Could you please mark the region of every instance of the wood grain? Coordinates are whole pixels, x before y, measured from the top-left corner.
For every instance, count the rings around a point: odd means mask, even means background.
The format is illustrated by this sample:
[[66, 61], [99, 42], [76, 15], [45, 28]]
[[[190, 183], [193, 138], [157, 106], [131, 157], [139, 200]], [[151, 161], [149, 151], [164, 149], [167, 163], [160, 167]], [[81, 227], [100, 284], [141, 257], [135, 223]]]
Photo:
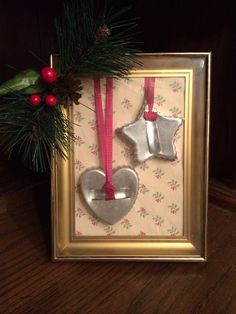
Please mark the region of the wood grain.
[[232, 211], [236, 211], [236, 190], [229, 186], [219, 181], [215, 180], [211, 180], [210, 184], [209, 195], [211, 202], [218, 204], [220, 204], [222, 207]]
[[35, 176], [22, 172], [15, 176], [13, 181], [8, 179], [14, 174], [9, 168], [1, 180], [0, 208], [0, 248], [1, 252], [0, 275], [0, 313], [168, 313], [236, 313], [236, 307], [235, 299], [236, 293], [236, 213], [212, 203], [209, 204], [208, 252], [208, 263], [204, 264], [192, 263], [114, 263], [102, 262], [54, 263], [50, 261], [50, 185], [49, 176]]

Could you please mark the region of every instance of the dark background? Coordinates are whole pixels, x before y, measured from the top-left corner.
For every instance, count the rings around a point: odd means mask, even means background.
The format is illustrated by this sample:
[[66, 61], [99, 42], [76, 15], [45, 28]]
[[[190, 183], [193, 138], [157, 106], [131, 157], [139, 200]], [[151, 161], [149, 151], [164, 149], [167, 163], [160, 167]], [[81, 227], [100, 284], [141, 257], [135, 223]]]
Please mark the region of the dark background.
[[[235, 97], [236, 41], [236, 25], [234, 17], [233, 1], [190, 1], [184, 0], [176, 1], [142, 0], [110, 1], [115, 9], [132, 4], [130, 15], [140, 17], [140, 29], [144, 31], [136, 38], [143, 43], [141, 47], [144, 52], [183, 52], [212, 51], [212, 79], [211, 110], [210, 157], [210, 176], [228, 184], [236, 189], [236, 164], [234, 160], [236, 152], [235, 143], [235, 118], [236, 110]], [[55, 42], [54, 17], [63, 11], [62, 0], [20, 1], [1, 1], [0, 6], [0, 82], [10, 78], [15, 72], [10, 66], [20, 70], [32, 67], [40, 68], [44, 65], [28, 52], [32, 51], [48, 63], [50, 53], [57, 52]], [[97, 0], [98, 4], [103, 2]]]
[[[133, 0], [121, 1], [110, 1], [116, 8], [133, 3], [133, 9], [129, 15], [140, 16], [140, 28], [144, 31], [136, 38], [143, 42], [143, 52], [183, 52], [212, 51], [212, 79], [210, 153], [210, 194], [208, 226], [208, 263], [80, 263], [52, 263], [50, 259], [51, 250], [50, 221], [50, 174], [34, 174], [22, 165], [17, 156], [12, 156], [10, 161], [0, 152], [0, 313], [94, 313], [130, 314], [157, 313], [184, 314], [195, 313], [214, 314], [219, 313], [236, 314], [236, 186], [235, 139], [236, 127], [234, 122], [236, 113], [235, 94], [236, 53], [235, 29], [233, 1], [220, 1], [168, 0]], [[48, 63], [50, 53], [57, 52], [54, 42], [54, 17], [62, 11], [62, 0], [20, 1], [0, 0], [0, 82], [9, 78], [18, 71], [33, 67], [40, 69], [43, 65], [28, 52], [32, 51]]]

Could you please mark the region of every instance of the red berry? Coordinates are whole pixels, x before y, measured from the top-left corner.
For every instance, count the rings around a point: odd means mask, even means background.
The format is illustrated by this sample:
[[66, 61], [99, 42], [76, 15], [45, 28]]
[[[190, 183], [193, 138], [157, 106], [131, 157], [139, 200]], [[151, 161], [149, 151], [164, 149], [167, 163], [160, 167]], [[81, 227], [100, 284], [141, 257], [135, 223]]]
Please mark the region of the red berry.
[[50, 67], [46, 67], [42, 68], [42, 69], [40, 73], [40, 77], [43, 82], [49, 84], [51, 84], [55, 82], [58, 76], [58, 75], [55, 69]]
[[29, 101], [31, 105], [31, 106], [35, 106], [35, 107], [40, 105], [41, 101], [41, 96], [37, 94], [33, 94], [29, 96]]
[[56, 106], [58, 101], [57, 102], [57, 98], [53, 95], [47, 95], [45, 98], [45, 102], [47, 106], [54, 107]]

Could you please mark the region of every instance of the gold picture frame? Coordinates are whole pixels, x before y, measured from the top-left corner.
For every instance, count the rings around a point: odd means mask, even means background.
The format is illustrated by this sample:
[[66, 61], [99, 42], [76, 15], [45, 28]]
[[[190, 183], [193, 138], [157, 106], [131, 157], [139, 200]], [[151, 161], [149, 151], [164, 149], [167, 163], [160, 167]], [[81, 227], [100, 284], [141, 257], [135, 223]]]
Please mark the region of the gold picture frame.
[[[75, 175], [73, 146], [69, 154], [69, 160], [63, 160], [53, 154], [52, 163], [52, 247], [52, 256], [54, 261], [96, 260], [141, 261], [149, 260], [156, 261], [207, 261], [206, 246], [207, 214], [208, 188], [208, 162], [209, 128], [210, 82], [211, 53], [161, 53], [151, 54], [137, 54], [142, 64], [139, 68], [131, 72], [131, 77], [155, 76], [160, 77], [181, 77], [185, 80], [184, 103], [184, 121], [183, 126], [184, 130], [183, 147], [183, 233], [174, 237], [166, 235], [147, 236], [143, 237], [135, 236], [89, 236], [75, 237], [75, 223]], [[64, 109], [64, 113], [73, 120], [73, 108]], [[52, 57], [52, 66], [56, 58]]]

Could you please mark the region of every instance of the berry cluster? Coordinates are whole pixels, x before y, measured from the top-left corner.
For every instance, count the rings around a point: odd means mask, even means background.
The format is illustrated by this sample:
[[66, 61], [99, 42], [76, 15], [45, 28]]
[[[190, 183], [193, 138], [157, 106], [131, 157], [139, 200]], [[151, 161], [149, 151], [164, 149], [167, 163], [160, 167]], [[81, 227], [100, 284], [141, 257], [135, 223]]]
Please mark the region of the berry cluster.
[[[49, 84], [53, 84], [56, 82], [58, 75], [55, 69], [50, 67], [45, 67], [41, 70], [40, 74], [40, 78], [42, 82], [51, 85]], [[29, 101], [32, 107], [37, 107], [42, 103], [42, 99], [41, 95], [37, 94], [33, 94], [29, 96]], [[46, 95], [44, 100], [46, 105], [50, 107], [54, 107], [57, 105], [58, 101], [56, 97], [56, 96], [49, 94], [51, 95]]]

